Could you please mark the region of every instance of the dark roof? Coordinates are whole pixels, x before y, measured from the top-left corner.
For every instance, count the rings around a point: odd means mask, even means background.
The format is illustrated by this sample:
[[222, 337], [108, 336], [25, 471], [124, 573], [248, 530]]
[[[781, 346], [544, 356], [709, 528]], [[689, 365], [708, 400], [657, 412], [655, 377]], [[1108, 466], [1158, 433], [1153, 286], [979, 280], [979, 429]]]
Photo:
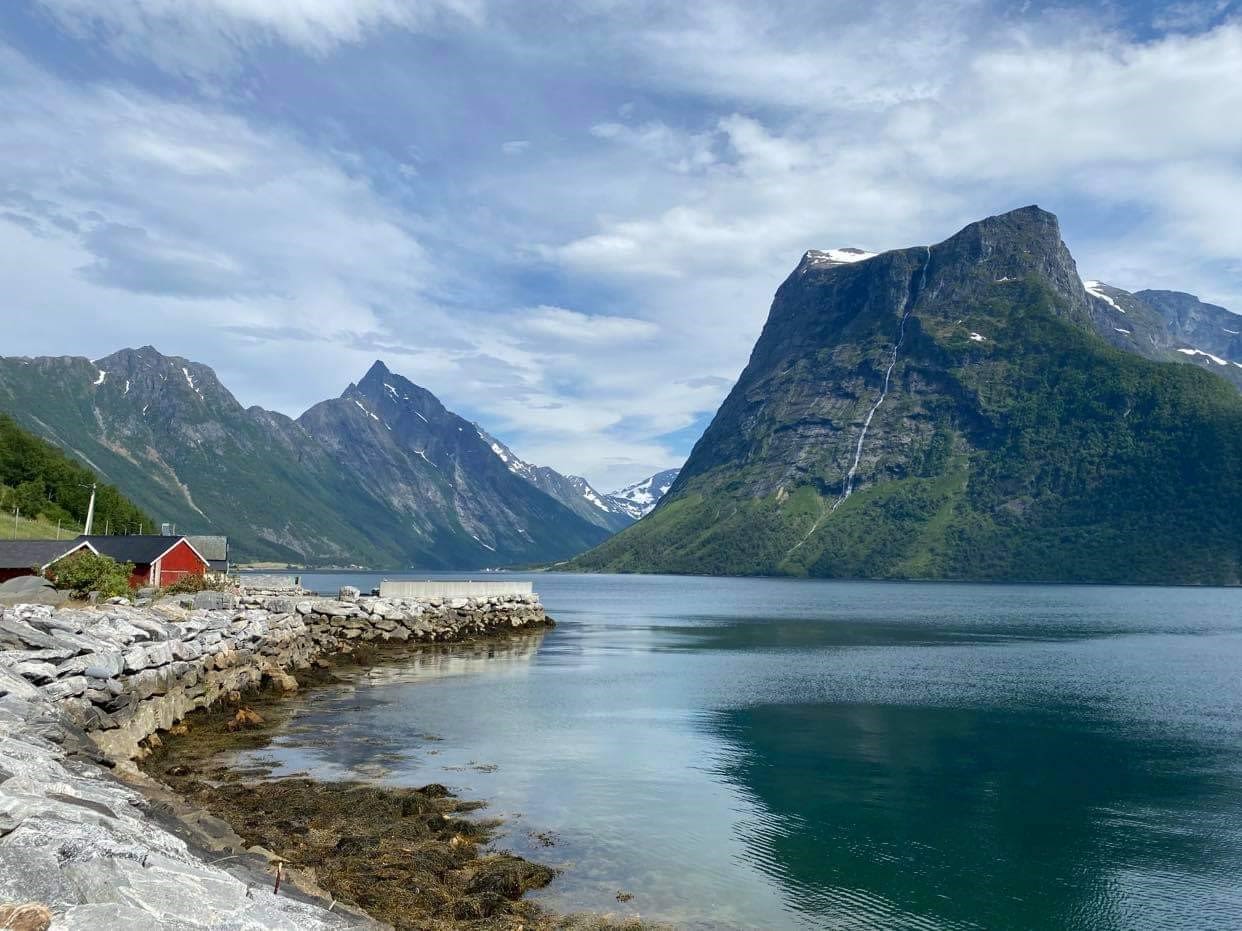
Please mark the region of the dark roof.
[[119, 562], [129, 562], [138, 565], [149, 565], [184, 538], [179, 536], [149, 535], [93, 535], [89, 537], [79, 537], [78, 540], [88, 540], [100, 554], [111, 557]]
[[227, 561], [228, 557], [228, 536], [210, 535], [186, 535], [186, 539], [195, 550], [208, 562]]
[[72, 540], [0, 540], [0, 568], [9, 569], [23, 569], [46, 566], [60, 558], [81, 545], [82, 539]]

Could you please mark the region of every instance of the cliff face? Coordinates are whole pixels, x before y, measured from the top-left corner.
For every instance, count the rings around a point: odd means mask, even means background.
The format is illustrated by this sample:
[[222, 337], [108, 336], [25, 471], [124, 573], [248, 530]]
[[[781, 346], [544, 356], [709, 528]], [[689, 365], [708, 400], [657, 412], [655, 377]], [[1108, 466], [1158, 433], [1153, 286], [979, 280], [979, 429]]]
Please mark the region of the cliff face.
[[[1229, 580], [1238, 578], [1240, 530], [1221, 524], [1204, 494], [1220, 493], [1236, 504], [1239, 492], [1221, 477], [1238, 474], [1242, 400], [1225, 382], [1182, 365], [1159, 365], [1110, 348], [1098, 334], [1097, 312], [1051, 214], [1029, 207], [972, 224], [939, 245], [898, 250], [841, 265], [810, 252], [780, 288], [749, 363], [664, 500], [650, 516], [577, 561], [581, 567], [623, 570], [920, 577]], [[1158, 544], [1148, 534], [1158, 526], [1168, 535]], [[1210, 543], [1191, 527], [1209, 528]]]
[[[849, 265], [824, 265], [808, 255], [779, 289], [768, 320], [743, 374], [691, 455], [671, 495], [705, 472], [726, 468], [736, 471], [747, 493], [758, 497], [809, 482], [826, 495], [843, 493], [865, 425], [866, 433], [855, 475], [866, 482], [907, 472], [911, 451], [926, 444], [936, 424], [928, 405], [947, 389], [940, 366], [920, 364], [929, 349], [929, 331], [969, 339], [972, 330], [966, 317], [992, 289], [1034, 276], [1058, 295], [1057, 313], [1077, 323], [1088, 319], [1087, 299], [1070, 254], [1060, 240], [1055, 217], [1034, 207], [975, 223], [938, 246], [897, 250]], [[879, 407], [872, 411], [884, 389], [887, 376], [890, 390]], [[897, 366], [890, 370], [897, 341]]]

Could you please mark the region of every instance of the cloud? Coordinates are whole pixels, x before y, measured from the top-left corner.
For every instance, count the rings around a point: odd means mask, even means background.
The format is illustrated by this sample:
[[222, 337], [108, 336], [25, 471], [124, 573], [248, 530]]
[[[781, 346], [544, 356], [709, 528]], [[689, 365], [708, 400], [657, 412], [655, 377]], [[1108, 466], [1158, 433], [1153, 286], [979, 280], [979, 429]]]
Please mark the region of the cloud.
[[[1216, 277], [1214, 291], [1237, 302], [1242, 286], [1214, 275], [1215, 265], [1234, 256], [1242, 222], [1217, 206], [1242, 177], [1242, 139], [1220, 114], [1242, 111], [1242, 26], [1231, 21], [1208, 31], [1138, 43], [1109, 24], [1077, 19], [1071, 32], [1043, 22], [999, 23], [972, 48], [961, 47], [960, 39], [984, 28], [959, 19], [971, 6], [961, 4], [947, 11], [961, 63], [935, 76], [939, 52], [918, 63], [905, 48], [895, 51], [897, 60], [913, 62], [907, 74], [858, 62], [855, 77], [872, 89], [867, 95], [805, 97], [805, 86], [791, 88], [782, 101], [794, 110], [725, 114], [704, 130], [664, 123], [611, 121], [590, 127], [590, 137], [611, 148], [611, 170], [644, 176], [653, 196], [626, 213], [600, 214], [593, 228], [543, 253], [583, 273], [628, 278], [778, 277], [805, 248], [853, 245], [882, 249], [942, 238], [973, 218], [1035, 200], [1066, 213], [1066, 230], [1087, 265], [1109, 254], [1107, 237], [1126, 237], [1131, 248], [1145, 240], [1129, 231], [1094, 231], [1089, 211], [1127, 211], [1144, 225], [1146, 247], [1166, 258], [1180, 252], [1189, 283], [1208, 274]], [[760, 27], [749, 41], [735, 24], [722, 48], [745, 48], [742, 58], [767, 61], [777, 39]], [[779, 91], [736, 79], [735, 105], [760, 93], [772, 103]], [[721, 41], [719, 21], [714, 32], [696, 36], [705, 46]], [[1104, 260], [1093, 273], [1108, 276], [1117, 266]], [[689, 84], [696, 85], [715, 72], [704, 67]], [[669, 188], [649, 181], [650, 173], [669, 179]], [[734, 13], [723, 22], [744, 22], [749, 13]], [[1182, 236], [1181, 245], [1167, 241], [1173, 228]], [[882, 13], [869, 26], [878, 31], [887, 18]], [[833, 116], [811, 118], [810, 107]], [[691, 32], [676, 32], [689, 47]]]
[[0, 271], [23, 319], [13, 338], [24, 352], [104, 354], [119, 342], [147, 342], [213, 364], [242, 398], [293, 413], [355, 380], [377, 355], [523, 454], [611, 488], [677, 462], [743, 368], [775, 290], [806, 249], [852, 245], [877, 250], [939, 240], [977, 217], [1035, 201], [1057, 212], [1084, 273], [1130, 288], [1172, 286], [1242, 310], [1242, 221], [1230, 207], [1242, 194], [1242, 141], [1225, 115], [1242, 110], [1242, 27], [1230, 10], [1205, 1], [1156, 11], [1122, 5], [1014, 5], [976, 0], [762, 5], [725, 0], [704, 6], [604, 0], [533, 4], [208, 0], [40, 0], [63, 30], [51, 45], [1, 53]]
[[659, 334], [659, 328], [650, 322], [634, 318], [605, 315], [590, 315], [560, 307], [540, 306], [528, 312], [518, 323], [519, 328], [543, 338], [581, 344], [602, 344], [617, 345], [648, 340]]
[[104, 4], [90, 0], [37, 0], [63, 26], [78, 36], [99, 39], [121, 54], [133, 57], [148, 57], [170, 71], [194, 75], [234, 66], [241, 52], [276, 40], [321, 57], [339, 45], [358, 43], [384, 29], [430, 30], [455, 21], [478, 23], [483, 12], [479, 0], [261, 0], [110, 0]]

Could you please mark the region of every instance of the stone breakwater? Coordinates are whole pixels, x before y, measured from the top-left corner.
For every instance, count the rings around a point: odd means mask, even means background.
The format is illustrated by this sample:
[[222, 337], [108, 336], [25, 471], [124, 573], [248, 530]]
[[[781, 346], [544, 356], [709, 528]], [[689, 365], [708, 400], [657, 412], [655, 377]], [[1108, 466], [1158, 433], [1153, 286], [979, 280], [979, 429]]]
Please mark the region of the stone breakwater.
[[133, 761], [145, 755], [148, 744], [190, 712], [265, 683], [296, 690], [296, 672], [327, 663], [327, 657], [369, 642], [448, 642], [549, 624], [536, 595], [521, 595], [409, 601], [345, 595], [333, 600], [251, 591], [240, 597], [209, 592], [140, 609], [120, 604], [73, 610], [23, 604], [0, 611], [0, 903], [35, 899], [53, 908], [55, 928], [337, 928], [370, 926], [369, 920], [284, 895], [260, 894], [228, 864], [212, 864], [149, 816], [145, 797], [108, 774], [112, 767], [138, 778]]

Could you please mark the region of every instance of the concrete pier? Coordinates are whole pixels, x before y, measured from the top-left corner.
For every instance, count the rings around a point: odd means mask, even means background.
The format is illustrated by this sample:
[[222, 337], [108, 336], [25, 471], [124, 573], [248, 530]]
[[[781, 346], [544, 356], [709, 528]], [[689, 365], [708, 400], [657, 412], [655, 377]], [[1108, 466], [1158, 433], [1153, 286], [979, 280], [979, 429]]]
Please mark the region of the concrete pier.
[[533, 594], [533, 583], [529, 581], [513, 580], [485, 580], [428, 580], [386, 579], [381, 582], [380, 597], [421, 600], [432, 598], [464, 598], [525, 596]]

